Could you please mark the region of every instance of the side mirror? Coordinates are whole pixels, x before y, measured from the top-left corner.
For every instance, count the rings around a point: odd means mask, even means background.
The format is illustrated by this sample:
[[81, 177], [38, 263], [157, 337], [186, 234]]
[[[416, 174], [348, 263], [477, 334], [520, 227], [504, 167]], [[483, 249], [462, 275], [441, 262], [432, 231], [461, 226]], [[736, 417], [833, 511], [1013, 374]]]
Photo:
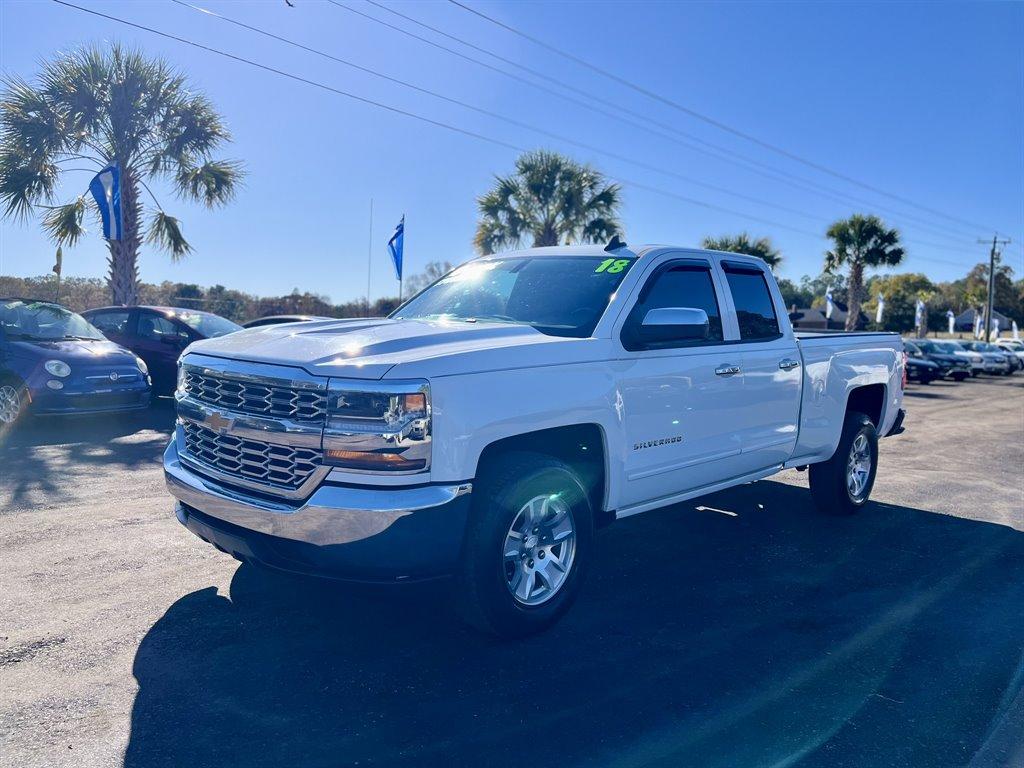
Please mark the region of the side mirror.
[[640, 340], [647, 343], [679, 341], [697, 341], [707, 339], [709, 331], [709, 320], [707, 314], [703, 309], [691, 308], [656, 308], [647, 312], [639, 329]]

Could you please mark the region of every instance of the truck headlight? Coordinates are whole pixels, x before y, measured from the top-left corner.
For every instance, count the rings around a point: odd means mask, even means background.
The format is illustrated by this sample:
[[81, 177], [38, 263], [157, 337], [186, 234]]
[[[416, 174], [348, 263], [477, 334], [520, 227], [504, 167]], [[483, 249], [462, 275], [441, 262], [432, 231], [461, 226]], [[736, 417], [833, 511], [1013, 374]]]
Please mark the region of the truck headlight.
[[328, 387], [328, 410], [323, 442], [325, 463], [358, 472], [412, 473], [425, 471], [430, 466], [431, 432], [430, 388], [426, 381], [411, 381], [366, 383], [332, 379]]
[[60, 360], [49, 360], [44, 363], [45, 370], [55, 377], [65, 378], [71, 374], [71, 367], [66, 363]]

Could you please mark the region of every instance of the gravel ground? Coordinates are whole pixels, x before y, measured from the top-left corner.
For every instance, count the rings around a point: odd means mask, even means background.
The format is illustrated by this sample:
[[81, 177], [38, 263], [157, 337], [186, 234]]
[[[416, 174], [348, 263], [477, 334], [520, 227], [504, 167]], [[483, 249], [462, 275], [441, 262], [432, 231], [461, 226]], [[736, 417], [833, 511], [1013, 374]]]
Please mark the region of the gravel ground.
[[1024, 744], [1024, 376], [914, 387], [908, 395], [908, 432], [884, 441], [873, 503], [855, 518], [831, 519], [813, 513], [803, 474], [795, 472], [619, 522], [599, 534], [599, 565], [567, 620], [543, 636], [508, 644], [475, 635], [452, 618], [444, 583], [378, 589], [345, 587], [270, 575], [221, 555], [175, 522], [158, 465], [172, 416], [166, 405], [138, 417], [39, 422], [9, 437], [0, 454], [0, 766], [122, 766], [521, 765], [523, 761], [575, 766], [1023, 766]]

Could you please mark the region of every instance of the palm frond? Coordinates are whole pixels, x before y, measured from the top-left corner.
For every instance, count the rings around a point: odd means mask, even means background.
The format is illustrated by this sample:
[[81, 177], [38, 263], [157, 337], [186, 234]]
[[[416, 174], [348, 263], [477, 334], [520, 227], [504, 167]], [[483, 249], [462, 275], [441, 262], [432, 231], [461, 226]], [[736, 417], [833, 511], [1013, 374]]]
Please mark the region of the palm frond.
[[33, 213], [36, 204], [52, 199], [60, 170], [55, 164], [36, 160], [6, 149], [0, 149], [0, 203], [3, 207], [3, 216], [19, 220], [25, 219]]
[[83, 225], [83, 221], [86, 204], [85, 197], [80, 197], [70, 203], [50, 208], [43, 217], [42, 222], [43, 228], [58, 245], [74, 246], [80, 238], [86, 231]]
[[180, 166], [175, 178], [176, 189], [181, 197], [202, 200], [208, 207], [225, 204], [232, 199], [240, 183], [243, 173], [241, 164], [235, 161], [217, 161], [209, 160], [196, 167], [185, 165]]
[[182, 234], [179, 220], [159, 209], [153, 216], [147, 235], [147, 242], [156, 245], [171, 254], [173, 260], [177, 260], [187, 255], [193, 250]]

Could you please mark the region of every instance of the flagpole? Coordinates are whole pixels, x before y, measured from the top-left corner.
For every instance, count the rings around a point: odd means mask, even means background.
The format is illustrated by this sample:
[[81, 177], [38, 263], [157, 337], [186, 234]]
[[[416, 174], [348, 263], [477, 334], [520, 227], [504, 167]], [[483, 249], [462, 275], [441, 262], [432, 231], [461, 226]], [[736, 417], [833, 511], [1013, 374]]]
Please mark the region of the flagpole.
[[366, 301], [367, 303], [366, 316], [370, 317], [370, 302], [371, 280], [372, 248], [373, 216], [373, 199], [371, 196], [370, 201], [369, 226], [368, 249], [367, 282]]

